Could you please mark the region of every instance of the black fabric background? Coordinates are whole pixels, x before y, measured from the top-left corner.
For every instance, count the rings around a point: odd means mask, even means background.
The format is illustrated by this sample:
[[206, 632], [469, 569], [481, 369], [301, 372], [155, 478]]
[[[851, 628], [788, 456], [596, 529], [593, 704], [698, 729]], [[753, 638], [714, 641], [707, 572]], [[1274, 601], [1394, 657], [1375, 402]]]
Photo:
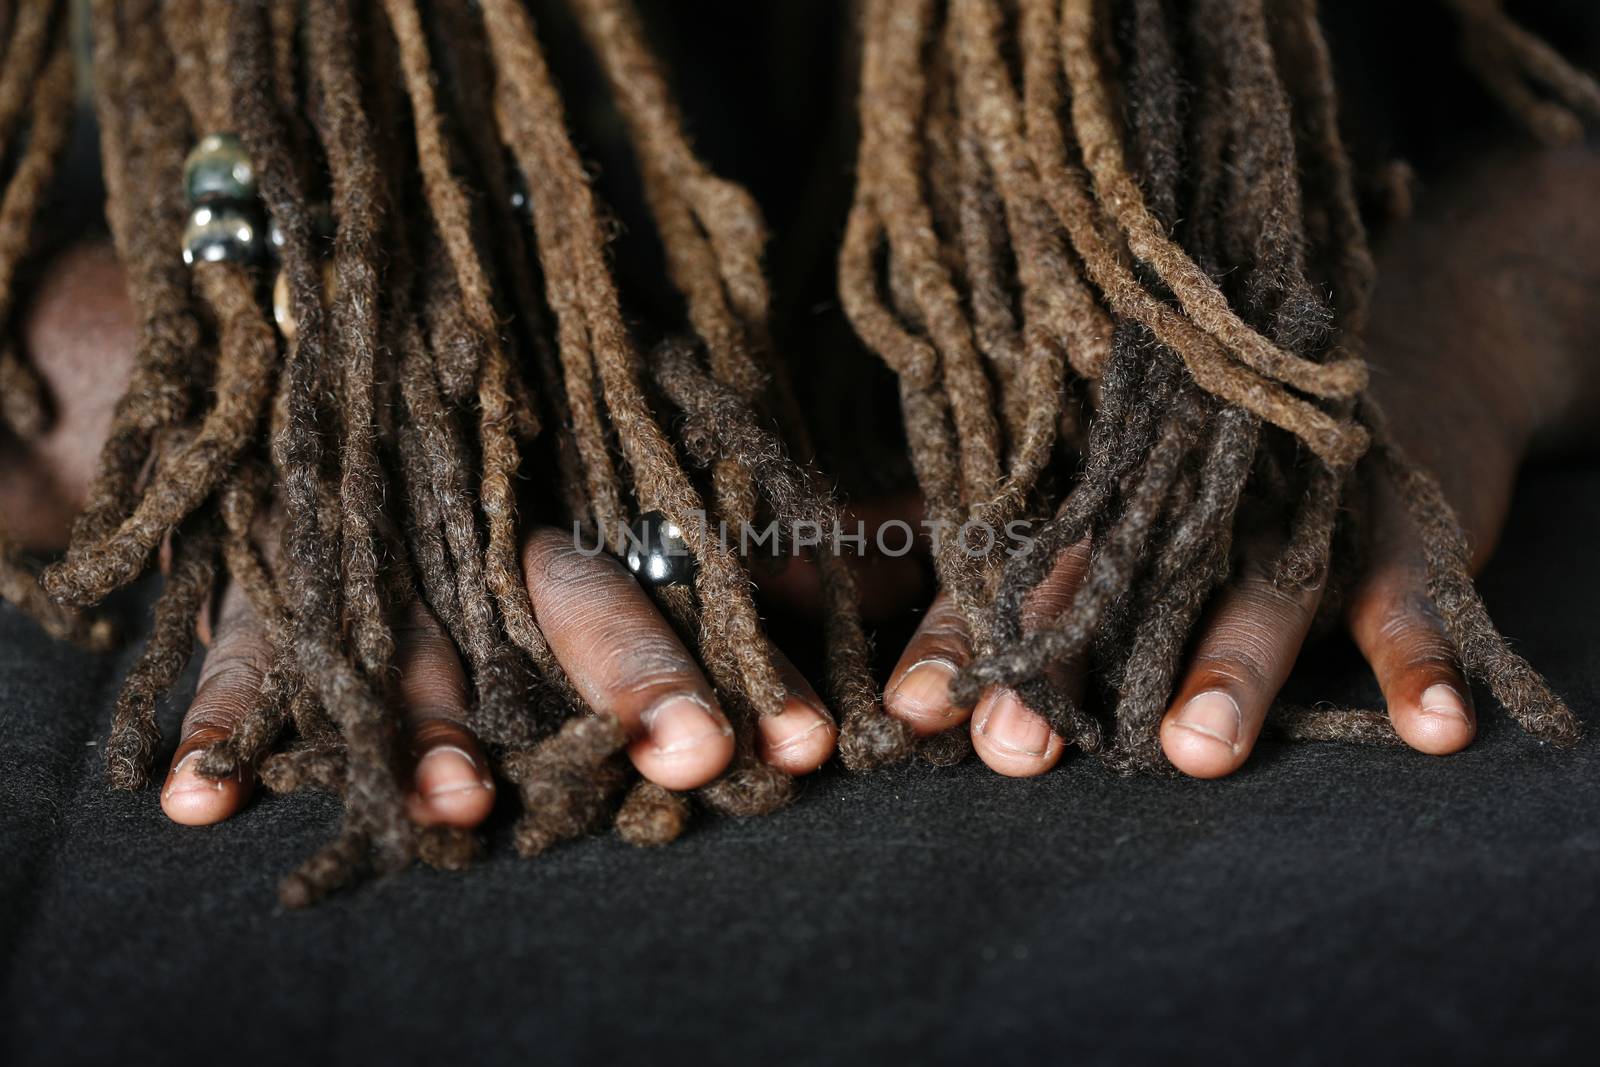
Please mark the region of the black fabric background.
[[[784, 814], [748, 822], [703, 820], [676, 846], [646, 853], [600, 838], [524, 862], [505, 849], [465, 876], [413, 870], [296, 914], [277, 909], [275, 879], [335, 830], [335, 804], [308, 796], [265, 800], [215, 829], [181, 829], [163, 819], [155, 796], [108, 793], [96, 747], [125, 658], [96, 659], [44, 641], [8, 609], [0, 613], [0, 1062], [17, 1065], [167, 1059], [195, 1051], [214, 1062], [604, 1062], [624, 1055], [644, 1060], [859, 1062], [907, 1052], [923, 1063], [1026, 1058], [1120, 1063], [1174, 1057], [1292, 1062], [1591, 1062], [1600, 1031], [1600, 754], [1593, 740], [1565, 753], [1536, 746], [1487, 708], [1482, 740], [1460, 756], [1435, 760], [1405, 751], [1265, 744], [1243, 773], [1218, 783], [1114, 778], [1083, 757], [1036, 781], [1004, 780], [973, 764], [942, 773], [922, 766], [858, 779], [826, 773]], [[1501, 623], [1594, 727], [1600, 671], [1592, 619], [1600, 592], [1593, 531], [1600, 526], [1600, 472], [1576, 468], [1540, 470], [1524, 484], [1506, 541], [1483, 583]], [[1375, 699], [1352, 652], [1332, 646], [1301, 685], [1318, 698]]]

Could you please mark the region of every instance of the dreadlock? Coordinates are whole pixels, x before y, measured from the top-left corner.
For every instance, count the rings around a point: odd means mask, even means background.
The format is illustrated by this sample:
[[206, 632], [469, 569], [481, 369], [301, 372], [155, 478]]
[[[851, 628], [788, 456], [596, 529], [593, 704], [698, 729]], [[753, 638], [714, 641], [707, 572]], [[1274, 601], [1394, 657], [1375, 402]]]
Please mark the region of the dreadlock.
[[[786, 537], [839, 520], [771, 332], [763, 217], [747, 191], [713, 173], [696, 153], [637, 13], [626, 0], [565, 0], [619, 117], [684, 319], [652, 350], [629, 329], [607, 251], [607, 214], [575, 144], [535, 20], [522, 0], [430, 4], [412, 0], [87, 0], [106, 217], [137, 315], [132, 372], [64, 555], [40, 572], [0, 529], [0, 594], [57, 635], [104, 648], [112, 629], [87, 611], [170, 556], [150, 636], [118, 699], [106, 753], [113, 786], [145, 785], [160, 741], [154, 710], [192, 652], [192, 621], [225, 582], [238, 582], [271, 646], [261, 688], [233, 735], [203, 750], [199, 772], [218, 778], [254, 768], [271, 791], [332, 791], [344, 802], [339, 834], [281, 883], [293, 906], [414, 860], [457, 870], [480, 853], [474, 835], [407, 821], [394, 671], [396, 624], [425, 605], [462, 653], [472, 689], [467, 721], [522, 802], [512, 840], [528, 856], [610, 823], [631, 844], [659, 845], [680, 835], [696, 805], [743, 816], [787, 803], [793, 783], [756, 757], [758, 719], [781, 712], [787, 696], [741, 561], [716, 531], [774, 517]], [[862, 340], [896, 372], [910, 458], [931, 518], [950, 529], [1039, 519], [1027, 549], [1011, 557], [946, 537], [934, 565], [974, 635], [977, 657], [951, 689], [967, 702], [986, 684], [1012, 685], [1068, 739], [1126, 771], [1163, 765], [1156, 733], [1194, 619], [1232, 568], [1235, 531], [1275, 526], [1284, 545], [1272, 573], [1285, 586], [1337, 585], [1359, 533], [1361, 487], [1378, 467], [1400, 487], [1426, 547], [1429, 591], [1466, 666], [1535, 737], [1565, 743], [1578, 736], [1575, 717], [1495, 630], [1467, 576], [1464, 539], [1436, 484], [1395, 446], [1369, 398], [1360, 345], [1374, 272], [1316, 0], [863, 0], [858, 178], [838, 260], [841, 303]], [[653, 587], [656, 603], [700, 659], [735, 727], [735, 758], [723, 777], [688, 798], [637, 778], [617, 720], [590, 712], [554, 657], [531, 606], [516, 549], [522, 516], [569, 524], [619, 552], [629, 518], [657, 512], [681, 531], [695, 559], [691, 583]], [[0, 4], [0, 420], [21, 435], [48, 424], [46, 396], [14, 339], [17, 279], [74, 117], [73, 69], [65, 0]], [[1600, 89], [1486, 0], [1445, 0], [1462, 17], [1464, 54], [1506, 108], [1546, 141], [1571, 140], [1600, 110]], [[959, 738], [913, 739], [876, 699], [854, 581], [834, 543], [819, 548], [829, 702], [842, 713], [841, 761], [859, 770], [921, 754], [942, 765], [965, 755]], [[1065, 551], [1092, 544], [1085, 583], [1060, 617], [1024, 631], [1023, 604]], [[1393, 742], [1373, 712], [1284, 710], [1272, 725], [1288, 737]], [[1115, 704], [1110, 730], [1048, 678], [1053, 664], [1093, 654]]]
[[[787, 524], [827, 522], [835, 512], [801, 433], [793, 453], [767, 428], [778, 411], [799, 434], [787, 388], [771, 371], [763, 220], [748, 193], [715, 175], [696, 157], [635, 13], [621, 0], [570, 0], [623, 118], [686, 317], [686, 339], [657, 371], [626, 327], [605, 250], [609, 228], [568, 130], [532, 17], [519, 2], [420, 5], [414, 0], [225, 3], [221, 0], [94, 0], [89, 9], [106, 212], [139, 319], [133, 372], [66, 553], [37, 580], [5, 542], [0, 592], [58, 634], [106, 645], [109, 627], [75, 613], [139, 578], [165, 544], [172, 558], [150, 641], [119, 698], [107, 763], [114, 786], [144, 785], [159, 742], [154, 707], [191, 652], [193, 618], [223, 580], [239, 582], [273, 648], [260, 692], [235, 733], [205, 750], [199, 771], [218, 778], [257, 764], [269, 789], [322, 788], [342, 795], [346, 817], [337, 838], [283, 882], [283, 900], [297, 905], [412, 859], [457, 868], [476, 854], [470, 836], [413, 827], [404, 816], [394, 687], [395, 621], [420, 599], [463, 651], [474, 693], [468, 721], [524, 802], [515, 843], [528, 854], [613, 819], [625, 840], [652, 845], [675, 838], [690, 815], [686, 799], [638, 780], [622, 758], [621, 727], [589, 713], [562, 672], [535, 620], [517, 556], [518, 510], [596, 528], [614, 550], [631, 515], [661, 511], [684, 531], [696, 558], [694, 586], [656, 590], [659, 601], [704, 662], [741, 739], [735, 764], [699, 798], [717, 810], [756, 814], [788, 801], [790, 780], [755, 757], [755, 717], [781, 712], [786, 698], [740, 562], [714, 531], [774, 512]], [[64, 3], [32, 0], [8, 24], [0, 89], [0, 149], [17, 158], [0, 204], [0, 319], [12, 314], [14, 277], [72, 117], [73, 82]], [[835, 561], [826, 564], [833, 690], [870, 763], [906, 740], [875, 702], [853, 586]], [[9, 345], [0, 359], [7, 422], [24, 432], [46, 418], [30, 368]], [[680, 448], [658, 406], [733, 428]], [[194, 170], [222, 152], [233, 168], [224, 191], [195, 193]]]
[[[1426, 549], [1428, 588], [1470, 677], [1487, 683], [1510, 715], [1538, 739], [1567, 744], [1580, 735], [1575, 716], [1494, 629], [1468, 577], [1464, 536], [1435, 482], [1393, 444], [1370, 397], [1360, 348], [1374, 272], [1315, 0], [1014, 0], [870, 0], [863, 6], [858, 183], [839, 267], [840, 297], [859, 335], [899, 376], [912, 458], [931, 512], [958, 522], [1018, 513], [1047, 518], [1012, 558], [939, 558], [940, 575], [973, 626], [977, 657], [951, 686], [952, 699], [970, 705], [984, 685], [1010, 685], [1062, 735], [1121, 770], [1164, 768], [1157, 732], [1189, 634], [1207, 598], [1231, 572], [1235, 529], [1278, 529], [1274, 581], [1295, 588], [1322, 586], [1363, 512], [1355, 491], [1377, 467], [1398, 485]], [[1449, 0], [1463, 19], [1465, 53], [1509, 110], [1547, 140], [1569, 142], [1594, 114], [1596, 84], [1506, 17], [1496, 0]], [[1093, 546], [1087, 575], [1066, 611], [1025, 633], [1022, 606], [1065, 550], [1087, 537]], [[1105, 747], [1096, 721], [1050, 686], [1048, 669], [1091, 650], [1111, 693], [1114, 739]], [[1307, 738], [1392, 741], [1392, 732], [1370, 713], [1297, 711], [1281, 716], [1280, 733]], [[1020, 366], [1054, 369], [1051, 346], [1096, 390], [1028, 391], [1039, 412], [1021, 417], [1008, 393]], [[1013, 428], [1035, 423], [1043, 434], [1061, 423], [1088, 426], [1083, 439], [1049, 442], [1080, 465], [1077, 479], [1053, 494], [1039, 475], [1038, 442]]]

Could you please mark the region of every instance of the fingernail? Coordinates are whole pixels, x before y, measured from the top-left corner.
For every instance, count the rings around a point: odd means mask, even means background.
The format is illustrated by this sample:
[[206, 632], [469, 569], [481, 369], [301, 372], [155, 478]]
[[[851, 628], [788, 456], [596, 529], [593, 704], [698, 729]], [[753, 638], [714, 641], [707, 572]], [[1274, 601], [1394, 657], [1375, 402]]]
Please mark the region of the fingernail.
[[453, 745], [441, 745], [430, 750], [418, 763], [415, 774], [417, 792], [426, 798], [432, 799], [476, 789], [493, 789], [492, 780], [480, 774], [475, 760], [465, 750]]
[[991, 698], [988, 712], [978, 724], [976, 730], [998, 748], [1019, 755], [1038, 758], [1046, 755], [1051, 739], [1049, 724], [1041, 717], [1027, 709], [1018, 696], [1006, 690]]
[[943, 720], [953, 717], [955, 713], [949, 699], [949, 685], [958, 671], [954, 664], [942, 658], [928, 658], [919, 661], [910, 668], [886, 697], [886, 703], [891, 705], [896, 713], [913, 718]]
[[1420, 704], [1421, 713], [1470, 724], [1470, 720], [1463, 697], [1452, 687], [1441, 683], [1429, 687], [1422, 694]]
[[694, 697], [671, 697], [645, 712], [640, 719], [647, 729], [656, 753], [663, 756], [675, 756], [697, 748], [713, 739], [731, 735], [731, 725], [704, 702]]
[[1225, 692], [1212, 690], [1198, 694], [1187, 703], [1176, 718], [1175, 725], [1222, 743], [1236, 754], [1242, 729], [1242, 714], [1236, 700]]
[[202, 754], [204, 748], [196, 748], [188, 753], [173, 767], [165, 793], [168, 798], [176, 795], [207, 791], [220, 792], [223, 788], [223, 781], [219, 779], [208, 779], [188, 766]]
[[806, 740], [820, 731], [831, 729], [833, 725], [828, 721], [819, 719], [810, 727], [790, 736], [785, 740], [771, 747], [771, 752], [782, 752], [800, 747]]

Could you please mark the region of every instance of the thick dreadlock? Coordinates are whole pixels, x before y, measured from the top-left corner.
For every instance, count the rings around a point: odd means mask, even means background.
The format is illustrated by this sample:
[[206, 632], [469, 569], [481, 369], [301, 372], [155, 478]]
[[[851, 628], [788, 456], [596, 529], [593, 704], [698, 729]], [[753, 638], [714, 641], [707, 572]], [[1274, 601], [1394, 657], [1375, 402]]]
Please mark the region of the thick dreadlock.
[[[1092, 648], [1116, 705], [1108, 762], [1123, 770], [1164, 767], [1157, 732], [1189, 632], [1208, 596], [1229, 574], [1235, 528], [1281, 528], [1275, 581], [1309, 588], [1327, 581], [1339, 527], [1359, 521], [1353, 486], [1375, 464], [1397, 483], [1425, 546], [1429, 590], [1469, 676], [1486, 683], [1511, 715], [1538, 739], [1568, 744], [1579, 737], [1578, 720], [1493, 628], [1468, 577], [1463, 534], [1435, 482], [1400, 453], [1365, 391], [1360, 345], [1374, 269], [1338, 124], [1330, 63], [1314, 0], [1015, 0], [870, 0], [864, 5], [858, 186], [839, 267], [842, 301], [861, 337], [899, 374], [911, 452], [931, 513], [958, 521], [1055, 512], [1012, 559], [940, 558], [940, 574], [971, 622], [979, 656], [951, 686], [954, 700], [970, 704], [985, 684], [1011, 685], [1065, 737], [1092, 751], [1102, 746], [1099, 724], [1050, 686], [1046, 670]], [[1595, 84], [1505, 17], [1496, 0], [1451, 0], [1464, 18], [1466, 49], [1494, 92], [1542, 137], [1568, 141], [1596, 111]], [[1099, 389], [1075, 485], [1053, 502], [1038, 479], [1038, 442], [1012, 428], [1034, 423], [1046, 434], [1079, 391], [1026, 391], [1039, 412], [1021, 416], [1007, 390], [1019, 368], [1053, 366], [1052, 346]], [[1088, 537], [1094, 545], [1087, 575], [1067, 611], [1024, 634], [1022, 604], [1067, 548]], [[1295, 712], [1277, 724], [1291, 736], [1369, 740], [1391, 736], [1371, 714]]]

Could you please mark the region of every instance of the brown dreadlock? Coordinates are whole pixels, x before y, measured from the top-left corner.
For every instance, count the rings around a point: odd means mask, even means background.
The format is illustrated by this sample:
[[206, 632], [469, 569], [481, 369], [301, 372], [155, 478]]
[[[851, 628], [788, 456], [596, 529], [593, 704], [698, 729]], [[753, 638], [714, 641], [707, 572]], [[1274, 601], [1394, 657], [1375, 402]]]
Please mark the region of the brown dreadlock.
[[[586, 526], [614, 551], [629, 517], [659, 511], [682, 531], [696, 559], [693, 585], [655, 588], [657, 604], [699, 656], [736, 728], [734, 764], [694, 799], [734, 815], [770, 811], [792, 795], [790, 780], [755, 758], [756, 720], [780, 712], [786, 696], [741, 563], [714, 531], [773, 516], [785, 530], [833, 527], [837, 516], [770, 337], [763, 220], [751, 196], [700, 161], [628, 0], [567, 0], [619, 115], [688, 328], [646, 356], [626, 325], [606, 250], [608, 223], [567, 126], [535, 22], [522, 0], [427, 4], [419, 0], [90, 0], [95, 99], [108, 222], [138, 317], [133, 370], [65, 555], [37, 577], [0, 531], [0, 594], [60, 636], [104, 646], [110, 627], [81, 613], [139, 577], [165, 544], [173, 558], [148, 641], [119, 698], [106, 752], [113, 785], [144, 785], [159, 741], [154, 707], [191, 654], [194, 617], [225, 579], [239, 584], [273, 646], [259, 694], [232, 736], [204, 750], [200, 772], [219, 778], [255, 765], [269, 789], [337, 791], [346, 811], [341, 833], [282, 884], [291, 905], [414, 859], [454, 870], [478, 854], [471, 834], [410, 825], [402, 807], [394, 685], [395, 627], [422, 603], [461, 650], [473, 688], [468, 722], [523, 803], [513, 839], [526, 855], [607, 823], [636, 845], [673, 840], [689, 818], [689, 800], [631, 774], [617, 721], [588, 714], [538, 628], [517, 558], [518, 513]], [[1538, 738], [1574, 741], [1577, 720], [1493, 629], [1466, 575], [1464, 540], [1435, 483], [1398, 451], [1366, 396], [1360, 346], [1373, 270], [1315, 0], [863, 0], [858, 183], [838, 262], [843, 307], [863, 340], [896, 372], [911, 456], [931, 517], [950, 527], [1045, 517], [1028, 549], [1009, 559], [947, 538], [935, 565], [975, 636], [978, 657], [952, 691], [969, 702], [983, 684], [1011, 684], [1067, 738], [1128, 770], [1162, 765], [1156, 731], [1190, 628], [1230, 569], [1235, 530], [1276, 523], [1285, 541], [1274, 574], [1284, 585], [1338, 584], [1365, 476], [1379, 465], [1401, 488], [1426, 545], [1429, 589], [1467, 668]], [[65, 0], [1, 4], [0, 337], [11, 338], [17, 274], [74, 114]], [[1569, 141], [1600, 109], [1600, 90], [1486, 0], [1447, 0], [1462, 15], [1466, 55], [1501, 102], [1544, 139]], [[207, 134], [236, 136], [271, 222], [277, 278], [240, 255], [186, 264], [185, 157]], [[853, 579], [837, 554], [820, 549], [829, 697], [842, 716], [841, 759], [858, 770], [904, 758], [912, 738], [876, 701]], [[1066, 550], [1088, 538], [1094, 547], [1085, 584], [1060, 618], [1024, 634], [1022, 604]], [[0, 420], [24, 435], [48, 420], [40, 384], [15, 346], [0, 344]], [[1364, 711], [1284, 711], [1275, 726], [1290, 736], [1392, 741], [1384, 720]], [[1112, 733], [1049, 680], [1051, 665], [1090, 653], [1115, 693]], [[934, 738], [920, 750], [935, 763], [960, 758], [960, 746]]]
[[[1119, 769], [1164, 767], [1157, 732], [1189, 632], [1209, 594], [1228, 576], [1235, 528], [1282, 521], [1285, 539], [1273, 575], [1283, 586], [1319, 586], [1360, 514], [1354, 489], [1374, 463], [1398, 484], [1426, 548], [1429, 590], [1470, 677], [1485, 682], [1515, 720], [1540, 739], [1569, 744], [1579, 736], [1578, 720], [1493, 628], [1468, 577], [1463, 534], [1435, 482], [1400, 453], [1368, 398], [1359, 352], [1374, 268], [1338, 123], [1332, 71], [1314, 0], [1115, 0], [870, 0], [864, 5], [858, 189], [840, 261], [841, 298], [860, 336], [899, 374], [911, 453], [932, 514], [956, 521], [1055, 513], [1010, 560], [952, 551], [938, 561], [941, 577], [971, 622], [979, 656], [953, 684], [952, 698], [970, 705], [983, 685], [1011, 685], [1065, 737], [1090, 751], [1103, 747], [1099, 723], [1053, 688], [1046, 669], [1092, 649], [1113, 692], [1115, 737], [1104, 754]], [[1595, 84], [1505, 17], [1496, 0], [1451, 0], [1465, 20], [1467, 48], [1500, 98], [1545, 138], [1571, 140], [1580, 114], [1595, 117]], [[1053, 501], [1038, 478], [1040, 445], [1022, 426], [1049, 433], [1077, 391], [1021, 390], [1039, 410], [1021, 414], [1009, 382], [1060, 362], [1098, 386], [1074, 486]], [[1024, 635], [1022, 605], [1067, 548], [1088, 537], [1094, 545], [1087, 575], [1068, 610]], [[1385, 733], [1368, 714], [1298, 712], [1281, 724], [1289, 735], [1366, 740]]]
[[[592, 524], [613, 547], [630, 515], [659, 510], [684, 529], [697, 559], [694, 588], [659, 590], [662, 606], [699, 650], [741, 739], [734, 767], [701, 798], [716, 809], [755, 814], [787, 801], [790, 780], [755, 758], [755, 716], [780, 712], [785, 698], [740, 562], [712, 532], [772, 510], [788, 524], [831, 517], [829, 498], [764, 428], [763, 406], [793, 409], [769, 371], [763, 220], [748, 193], [712, 174], [693, 153], [635, 15], [620, 0], [571, 0], [628, 131], [695, 342], [652, 369], [625, 326], [605, 252], [607, 231], [527, 10], [510, 0], [421, 6], [414, 0], [231, 3], [220, 0], [94, 0], [91, 16], [107, 214], [139, 316], [134, 372], [66, 554], [36, 583], [7, 550], [1, 592], [59, 633], [105, 643], [108, 632], [71, 614], [136, 579], [165, 540], [176, 545], [151, 639], [120, 698], [108, 753], [113, 785], [143, 785], [156, 749], [155, 699], [174, 681], [192, 646], [191, 620], [224, 575], [240, 583], [274, 648], [260, 692], [236, 733], [204, 751], [201, 773], [221, 777], [257, 762], [269, 789], [335, 788], [345, 799], [342, 833], [283, 884], [285, 901], [305, 904], [367, 870], [385, 870], [414, 857], [451, 868], [471, 859], [470, 836], [411, 827], [402, 810], [392, 683], [395, 621], [420, 597], [463, 651], [475, 693], [469, 723], [523, 795], [517, 845], [529, 854], [613, 816], [626, 839], [645, 845], [676, 837], [689, 813], [683, 798], [639, 782], [618, 809], [613, 798], [629, 783], [617, 724], [588, 717], [536, 625], [516, 553], [518, 502], [546, 519]], [[11, 284], [41, 192], [61, 152], [73, 99], [65, 4], [38, 0], [19, 4], [0, 81], [0, 145], [27, 118], [27, 140], [0, 207], [0, 316], [9, 316]], [[281, 270], [275, 328], [260, 276], [237, 256], [183, 266], [185, 154], [208, 133], [235, 135], [258, 179]], [[828, 565], [832, 692], [858, 732], [888, 722], [874, 700], [849, 577]], [[42, 420], [29, 368], [8, 347], [0, 364], [8, 419], [20, 429]], [[659, 387], [688, 420], [731, 419], [680, 455], [652, 404]], [[759, 469], [739, 460], [759, 448]]]

